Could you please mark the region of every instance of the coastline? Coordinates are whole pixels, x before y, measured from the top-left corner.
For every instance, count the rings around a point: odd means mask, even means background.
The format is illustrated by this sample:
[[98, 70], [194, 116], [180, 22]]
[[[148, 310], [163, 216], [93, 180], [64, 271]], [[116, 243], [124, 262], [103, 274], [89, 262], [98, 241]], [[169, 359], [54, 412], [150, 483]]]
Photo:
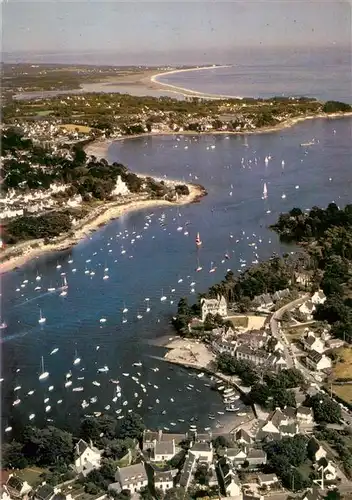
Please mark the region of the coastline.
[[[111, 144], [118, 141], [144, 137], [180, 136], [185, 135], [201, 136], [222, 135], [248, 135], [277, 132], [292, 127], [299, 123], [309, 120], [320, 119], [339, 119], [352, 117], [352, 111], [347, 112], [328, 113], [322, 113], [314, 115], [309, 115], [293, 117], [283, 121], [274, 126], [262, 127], [263, 128], [241, 131], [230, 131], [226, 130], [216, 131], [218, 130], [201, 132], [191, 131], [170, 131], [148, 132], [132, 135], [125, 135], [111, 139], [98, 139], [86, 145], [84, 149], [88, 156], [95, 155], [98, 159], [106, 157], [107, 152]], [[139, 175], [147, 175], [145, 174], [139, 174], [135, 172]]]
[[[150, 199], [134, 200], [128, 203], [120, 204], [115, 202], [107, 203], [97, 209], [97, 214], [92, 216], [91, 212], [82, 222], [78, 228], [74, 230], [75, 234], [73, 236], [63, 235], [59, 237], [50, 244], [45, 245], [43, 240], [31, 240], [26, 247], [26, 242], [22, 242], [18, 246], [23, 247], [23, 251], [18, 255], [11, 256], [6, 260], [0, 262], [0, 275], [8, 272], [24, 265], [35, 258], [37, 258], [49, 252], [66, 250], [74, 246], [91, 235], [95, 231], [104, 226], [113, 220], [129, 213], [150, 208], [156, 208], [166, 206], [170, 207], [188, 204], [198, 202], [206, 193], [205, 189], [201, 186], [187, 183], [190, 192], [189, 195], [183, 197], [177, 202], [171, 202], [164, 200]], [[10, 254], [16, 252], [16, 246], [8, 249]]]
[[164, 90], [170, 92], [176, 93], [184, 96], [185, 97], [198, 97], [206, 99], [244, 99], [240, 96], [226, 95], [220, 94], [206, 93], [190, 89], [167, 83], [161, 82], [158, 79], [159, 77], [180, 73], [214, 69], [223, 68], [228, 68], [232, 65], [213, 65], [211, 66], [202, 67], [198, 67], [183, 69], [177, 69], [169, 71], [164, 71], [157, 74], [151, 76], [148, 81], [157, 86], [160, 90]]

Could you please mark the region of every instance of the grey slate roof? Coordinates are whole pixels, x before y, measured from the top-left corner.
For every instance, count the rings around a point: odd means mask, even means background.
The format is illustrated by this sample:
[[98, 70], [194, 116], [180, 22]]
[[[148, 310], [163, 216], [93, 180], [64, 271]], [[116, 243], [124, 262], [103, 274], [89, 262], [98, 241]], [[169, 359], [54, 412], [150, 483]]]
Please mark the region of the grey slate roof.
[[115, 480], [121, 482], [122, 490], [129, 484], [140, 482], [144, 480], [147, 480], [147, 476], [145, 468], [143, 463], [140, 463], [126, 467], [121, 468], [116, 472], [115, 476]]
[[83, 439], [80, 439], [77, 444], [76, 447], [77, 452], [80, 457], [89, 446]]
[[19, 492], [20, 492], [23, 486], [23, 482], [22, 479], [21, 479], [16, 476], [10, 476], [6, 484], [9, 487]]
[[183, 468], [181, 472], [180, 481], [180, 485], [186, 488], [187, 488], [192, 472], [194, 466], [196, 461], [196, 456], [189, 452], [184, 464]]
[[38, 488], [35, 494], [35, 497], [40, 499], [42, 500], [46, 500], [50, 498], [54, 495], [54, 489], [51, 485], [47, 484], [44, 484]]
[[210, 443], [206, 442], [197, 442], [199, 443], [195, 443], [191, 448], [191, 451], [202, 452], [207, 452], [211, 450], [211, 448]]
[[174, 442], [172, 441], [160, 441], [162, 442], [158, 442], [155, 444], [154, 453], [157, 455], [169, 455], [174, 454], [175, 449]]

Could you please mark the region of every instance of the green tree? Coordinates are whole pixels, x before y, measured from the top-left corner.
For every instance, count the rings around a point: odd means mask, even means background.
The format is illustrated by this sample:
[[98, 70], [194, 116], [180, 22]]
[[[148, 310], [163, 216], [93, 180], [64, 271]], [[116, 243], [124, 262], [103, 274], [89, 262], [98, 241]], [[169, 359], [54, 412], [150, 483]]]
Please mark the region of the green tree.
[[326, 395], [322, 394], [316, 394], [310, 398], [309, 403], [313, 410], [314, 418], [316, 422], [333, 423], [339, 423], [341, 419], [341, 407]]

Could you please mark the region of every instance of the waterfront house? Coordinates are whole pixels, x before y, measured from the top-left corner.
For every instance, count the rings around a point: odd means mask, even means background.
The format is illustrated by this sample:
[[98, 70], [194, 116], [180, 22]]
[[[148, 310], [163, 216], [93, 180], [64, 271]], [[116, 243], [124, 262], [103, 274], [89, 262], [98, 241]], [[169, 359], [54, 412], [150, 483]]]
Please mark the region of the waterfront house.
[[312, 424], [314, 422], [313, 413], [312, 409], [309, 407], [300, 406], [297, 410], [296, 415], [298, 420], [304, 423]]
[[331, 358], [330, 358], [324, 354], [319, 353], [314, 351], [311, 351], [306, 358], [306, 362], [308, 367], [312, 370], [315, 371], [320, 371], [325, 370], [331, 368], [332, 364]]
[[204, 442], [200, 443], [198, 442], [191, 445], [190, 451], [200, 462], [204, 462], [209, 464], [212, 463], [213, 459], [213, 450], [212, 443], [210, 442]]
[[27, 500], [31, 491], [32, 491], [32, 487], [25, 481], [13, 474], [10, 474], [6, 483], [6, 489], [12, 499], [18, 499]]
[[304, 334], [301, 338], [301, 342], [303, 346], [304, 349], [308, 351], [315, 351], [319, 353], [323, 353], [325, 349], [325, 345], [321, 338], [315, 336], [314, 332], [310, 332], [307, 328]]
[[263, 365], [267, 363], [268, 355], [268, 353], [264, 351], [256, 350], [250, 348], [245, 345], [240, 345], [237, 349], [235, 353], [235, 357], [240, 360], [250, 361], [252, 362], [257, 366]]
[[101, 456], [104, 450], [98, 450], [91, 442], [88, 446], [88, 443], [81, 439], [80, 439], [75, 447], [75, 453], [76, 457], [74, 463], [74, 467], [77, 473], [86, 476], [90, 472], [95, 469], [100, 468]]
[[174, 479], [178, 471], [176, 470], [170, 470], [168, 471], [154, 471], [154, 485], [155, 489], [157, 489], [165, 491], [174, 487]]
[[120, 491], [128, 489], [132, 493], [138, 492], [144, 487], [148, 485], [148, 477], [143, 463], [140, 463], [122, 468], [118, 467], [115, 476], [115, 480], [118, 484]]
[[180, 482], [179, 480], [180, 485], [184, 487], [185, 490], [187, 490], [192, 480], [194, 472], [196, 467], [197, 459], [195, 455], [191, 452], [189, 451], [186, 457], [183, 468], [182, 468], [180, 476]]
[[145, 430], [143, 433], [143, 450], [154, 449], [155, 443], [165, 441], [170, 441], [174, 440], [175, 444], [177, 445], [181, 442], [188, 438], [186, 434], [180, 434], [164, 433], [161, 429], [157, 431], [153, 431]]
[[152, 461], [159, 462], [171, 460], [176, 453], [176, 448], [174, 439], [170, 441], [159, 441], [159, 442], [155, 440], [154, 443], [153, 452], [151, 458]]
[[252, 443], [253, 441], [252, 437], [243, 429], [241, 427], [239, 430], [238, 428], [235, 434], [235, 440], [236, 442], [244, 445], [248, 445]]
[[222, 296], [218, 295], [216, 299], [208, 299], [202, 298], [200, 303], [201, 307], [201, 318], [203, 322], [207, 315], [211, 314], [214, 316], [218, 314], [223, 317], [227, 317], [227, 304], [226, 299]]
[[238, 344], [236, 340], [232, 340], [220, 339], [220, 338], [212, 341], [212, 348], [214, 352], [220, 354], [225, 353], [234, 356], [237, 348]]
[[319, 290], [314, 293], [311, 298], [312, 303], [316, 305], [321, 304], [322, 304], [326, 301], [326, 297], [323, 291], [321, 290]]

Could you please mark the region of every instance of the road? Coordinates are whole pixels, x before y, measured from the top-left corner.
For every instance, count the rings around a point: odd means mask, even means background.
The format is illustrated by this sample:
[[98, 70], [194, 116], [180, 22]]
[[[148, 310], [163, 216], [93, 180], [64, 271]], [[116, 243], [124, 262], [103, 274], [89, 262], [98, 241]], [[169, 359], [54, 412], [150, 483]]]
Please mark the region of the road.
[[[280, 331], [278, 323], [286, 311], [290, 311], [294, 309], [310, 298], [310, 294], [307, 294], [287, 304], [275, 312], [270, 319], [270, 327], [273, 336], [280, 340], [284, 348], [284, 354], [288, 369], [289, 368], [295, 367], [302, 372], [309, 382], [319, 385], [311, 372], [297, 360], [284, 333]], [[352, 425], [352, 413], [341, 409], [342, 417], [351, 427]]]
[[285, 312], [293, 310], [307, 300], [311, 295], [307, 294], [285, 305], [275, 312], [272, 316], [270, 320], [270, 324], [271, 332], [273, 336], [280, 340], [283, 345], [284, 349], [284, 356], [287, 364], [287, 368], [291, 368], [296, 366], [296, 361], [289, 343], [286, 338], [284, 334], [280, 331], [278, 323], [282, 317]]

